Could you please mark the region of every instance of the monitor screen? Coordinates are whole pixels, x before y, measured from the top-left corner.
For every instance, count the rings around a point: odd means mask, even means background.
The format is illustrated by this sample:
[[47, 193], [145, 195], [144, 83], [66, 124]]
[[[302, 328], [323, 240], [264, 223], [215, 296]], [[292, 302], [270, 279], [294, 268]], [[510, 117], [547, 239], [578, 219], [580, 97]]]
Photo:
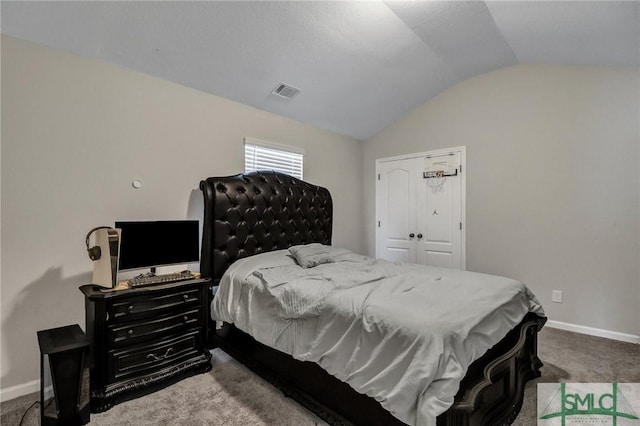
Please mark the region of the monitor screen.
[[145, 221], [129, 222], [121, 221], [115, 223], [115, 227], [121, 231], [119, 270], [127, 270], [177, 264], [193, 263], [199, 261], [199, 222], [195, 220], [184, 220], [180, 221]]

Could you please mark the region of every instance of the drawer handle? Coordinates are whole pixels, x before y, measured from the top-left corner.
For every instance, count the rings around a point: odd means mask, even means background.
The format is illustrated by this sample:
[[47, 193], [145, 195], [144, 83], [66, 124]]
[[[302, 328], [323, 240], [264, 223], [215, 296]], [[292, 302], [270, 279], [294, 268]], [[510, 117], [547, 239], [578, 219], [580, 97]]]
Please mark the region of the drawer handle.
[[134, 307], [133, 305], [129, 305], [128, 308], [129, 311], [131, 311], [135, 308]]
[[147, 357], [148, 358], [152, 358], [157, 361], [162, 360], [168, 357], [171, 351], [172, 353], [173, 348], [168, 348], [164, 355], [158, 356], [152, 353], [148, 354]]
[[128, 335], [131, 335], [135, 332], [131, 329], [128, 330]]
[[190, 297], [186, 294], [184, 295], [183, 296], [183, 297], [186, 302], [189, 298]]
[[189, 318], [186, 314], [183, 318], [185, 322], [188, 322]]

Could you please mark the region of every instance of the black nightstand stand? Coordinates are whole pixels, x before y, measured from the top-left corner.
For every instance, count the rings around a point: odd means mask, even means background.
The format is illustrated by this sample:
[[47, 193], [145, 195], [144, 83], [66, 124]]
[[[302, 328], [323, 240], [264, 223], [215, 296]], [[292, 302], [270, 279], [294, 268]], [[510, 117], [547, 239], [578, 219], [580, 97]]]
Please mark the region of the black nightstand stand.
[[132, 289], [115, 291], [88, 284], [79, 288], [85, 294], [86, 331], [90, 341], [91, 393], [91, 412], [104, 412], [117, 403], [155, 391], [186, 377], [211, 370], [211, 354], [206, 348], [206, 337], [208, 333], [208, 295], [211, 283], [209, 279], [197, 279]]
[[[90, 422], [89, 395], [89, 370], [86, 366], [86, 361], [89, 343], [85, 335], [77, 324], [39, 331], [37, 335], [40, 349], [40, 426], [75, 425], [84, 425]], [[50, 377], [52, 395], [46, 396], [45, 390], [48, 386], [48, 377]]]

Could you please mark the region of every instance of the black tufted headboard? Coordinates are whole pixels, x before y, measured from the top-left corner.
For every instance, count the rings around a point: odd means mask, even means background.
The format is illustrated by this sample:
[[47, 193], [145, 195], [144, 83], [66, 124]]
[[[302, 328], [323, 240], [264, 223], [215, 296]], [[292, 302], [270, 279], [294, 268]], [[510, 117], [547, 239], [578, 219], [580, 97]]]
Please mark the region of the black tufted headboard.
[[204, 217], [201, 262], [201, 273], [203, 277], [220, 278], [232, 262], [238, 259], [264, 252], [288, 248], [293, 245], [317, 242], [330, 245], [332, 232], [332, 200], [329, 191], [325, 188], [313, 185], [282, 173], [271, 171], [258, 171], [226, 177], [211, 177], [199, 183], [204, 196]]

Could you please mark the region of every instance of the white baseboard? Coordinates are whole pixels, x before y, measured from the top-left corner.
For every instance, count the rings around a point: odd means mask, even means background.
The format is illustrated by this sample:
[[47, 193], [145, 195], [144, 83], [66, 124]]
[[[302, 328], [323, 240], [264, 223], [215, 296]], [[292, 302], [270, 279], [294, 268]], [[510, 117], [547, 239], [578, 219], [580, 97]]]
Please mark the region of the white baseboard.
[[601, 329], [568, 323], [552, 320], [548, 320], [545, 325], [552, 328], [554, 328], [589, 335], [598, 337], [602, 337], [615, 340], [637, 344], [640, 344], [640, 336]]
[[33, 381], [9, 387], [5, 389], [0, 389], [0, 402], [4, 402], [22, 396], [30, 394], [36, 392], [40, 392], [40, 380], [33, 380]]

